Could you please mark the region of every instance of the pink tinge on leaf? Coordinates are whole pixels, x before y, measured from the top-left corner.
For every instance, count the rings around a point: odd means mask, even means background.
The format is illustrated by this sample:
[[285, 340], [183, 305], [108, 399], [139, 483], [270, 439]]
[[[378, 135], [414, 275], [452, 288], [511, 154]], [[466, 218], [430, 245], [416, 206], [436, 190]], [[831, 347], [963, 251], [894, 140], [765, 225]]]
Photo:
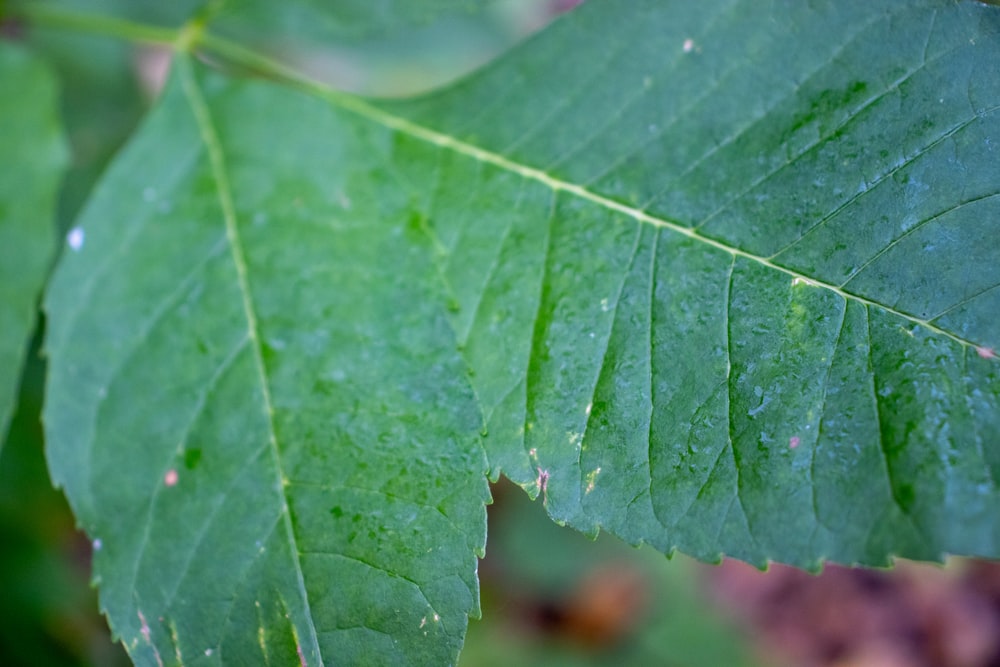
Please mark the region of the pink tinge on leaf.
[[177, 484], [178, 480], [178, 474], [176, 470], [172, 469], [165, 474], [164, 478], [164, 482], [167, 487], [171, 487]]
[[798, 447], [801, 441], [798, 436], [792, 436], [789, 441], [789, 448], [794, 449]]
[[992, 359], [996, 358], [996, 352], [992, 348], [980, 346], [976, 348], [977, 353], [981, 358], [986, 359]]

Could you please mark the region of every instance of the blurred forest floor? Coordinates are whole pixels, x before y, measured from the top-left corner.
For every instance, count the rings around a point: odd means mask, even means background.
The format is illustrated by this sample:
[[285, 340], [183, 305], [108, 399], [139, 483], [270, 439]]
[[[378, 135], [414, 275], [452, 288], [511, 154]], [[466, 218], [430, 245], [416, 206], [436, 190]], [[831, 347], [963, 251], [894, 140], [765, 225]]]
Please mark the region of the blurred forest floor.
[[702, 564], [679, 555], [670, 560], [648, 548], [635, 549], [606, 534], [593, 543], [574, 531], [556, 526], [545, 516], [543, 508], [509, 482], [494, 485], [495, 504], [490, 507], [490, 543], [481, 569], [484, 621], [471, 623], [468, 645], [460, 664], [469, 667], [510, 665], [622, 665], [678, 667], [713, 667], [747, 665], [786, 667], [1000, 667], [1000, 563], [954, 558], [943, 566], [900, 560], [892, 571], [828, 566], [818, 575], [774, 564], [765, 573], [735, 560], [716, 566]]

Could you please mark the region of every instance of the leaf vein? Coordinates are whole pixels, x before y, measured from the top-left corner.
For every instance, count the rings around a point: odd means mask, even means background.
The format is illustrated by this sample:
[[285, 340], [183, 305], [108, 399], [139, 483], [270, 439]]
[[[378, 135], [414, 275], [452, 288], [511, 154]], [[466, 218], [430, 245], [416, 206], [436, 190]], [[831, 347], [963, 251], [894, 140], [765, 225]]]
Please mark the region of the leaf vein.
[[[209, 154], [232, 256], [236, 269], [248, 334], [251, 341], [260, 386], [262, 401], [268, 424], [270, 448], [278, 486], [282, 491], [284, 502], [281, 515], [286, 537], [294, 553], [298, 553], [295, 533], [287, 507], [287, 498], [283, 489], [284, 477], [274, 423], [274, 411], [267, 374], [263, 359], [257, 317], [251, 296], [246, 257], [237, 224], [236, 214], [221, 142], [211, 117], [211, 113], [195, 79], [190, 60], [183, 56], [174, 60], [179, 70], [183, 88]], [[313, 618], [309, 610], [309, 597], [305, 586], [302, 563], [295, 557], [295, 575], [311, 636], [312, 647], [322, 661]]]

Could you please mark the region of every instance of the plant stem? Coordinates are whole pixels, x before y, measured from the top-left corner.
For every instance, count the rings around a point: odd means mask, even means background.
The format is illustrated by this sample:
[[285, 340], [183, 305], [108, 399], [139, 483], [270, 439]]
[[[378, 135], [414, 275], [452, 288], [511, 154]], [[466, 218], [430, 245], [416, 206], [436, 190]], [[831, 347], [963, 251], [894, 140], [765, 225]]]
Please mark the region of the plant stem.
[[136, 42], [173, 45], [182, 31], [172, 28], [148, 25], [117, 18], [93, 14], [69, 11], [38, 4], [27, 4], [10, 9], [10, 15], [22, 18], [35, 25], [110, 36]]

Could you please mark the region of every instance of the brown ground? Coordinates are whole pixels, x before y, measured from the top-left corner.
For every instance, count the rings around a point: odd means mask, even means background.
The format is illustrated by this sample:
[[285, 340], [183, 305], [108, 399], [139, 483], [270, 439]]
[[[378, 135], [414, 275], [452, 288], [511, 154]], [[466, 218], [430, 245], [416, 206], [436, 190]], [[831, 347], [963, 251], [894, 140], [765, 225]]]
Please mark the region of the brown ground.
[[830, 566], [818, 577], [785, 566], [772, 566], [766, 574], [735, 561], [705, 571], [705, 579], [714, 599], [750, 629], [771, 662], [806, 667], [1000, 667], [1000, 564], [956, 559], [944, 567], [902, 562], [892, 571], [864, 570]]

